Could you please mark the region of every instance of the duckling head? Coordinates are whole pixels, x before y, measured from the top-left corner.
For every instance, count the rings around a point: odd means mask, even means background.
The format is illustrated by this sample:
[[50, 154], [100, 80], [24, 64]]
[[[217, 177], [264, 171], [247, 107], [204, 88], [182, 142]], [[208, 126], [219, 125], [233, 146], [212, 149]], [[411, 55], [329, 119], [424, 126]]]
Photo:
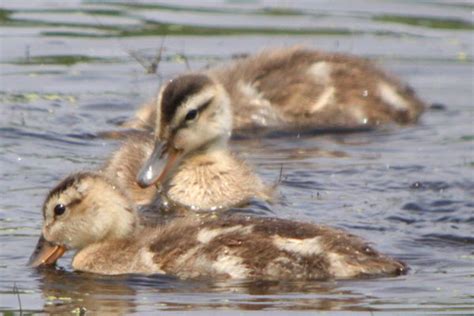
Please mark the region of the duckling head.
[[157, 103], [158, 108], [155, 135], [156, 142], [153, 153], [142, 167], [136, 179], [140, 186], [146, 187], [158, 182], [162, 183], [171, 177], [176, 167], [182, 159], [191, 154], [226, 146], [232, 130], [232, 116], [229, 96], [222, 85], [216, 82], [208, 76], [200, 74], [192, 74], [182, 76], [172, 80], [161, 90]]
[[48, 195], [43, 206], [43, 221], [42, 233], [35, 250], [30, 259], [30, 265], [35, 266], [54, 264], [68, 249], [80, 249], [97, 242], [104, 240], [124, 238], [132, 232], [138, 222], [136, 213], [127, 197], [106, 178], [99, 174], [87, 172], [70, 175], [58, 184]]

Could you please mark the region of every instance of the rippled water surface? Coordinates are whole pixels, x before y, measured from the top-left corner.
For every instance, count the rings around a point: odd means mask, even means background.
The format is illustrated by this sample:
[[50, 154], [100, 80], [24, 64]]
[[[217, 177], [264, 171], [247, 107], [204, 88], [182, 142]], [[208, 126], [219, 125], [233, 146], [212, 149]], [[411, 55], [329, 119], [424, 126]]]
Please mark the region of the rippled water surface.
[[[244, 310], [311, 310], [376, 312], [466, 313], [474, 309], [474, 227], [473, 6], [469, 0], [406, 0], [272, 1], [256, 0], [161, 2], [29, 1], [5, 1], [0, 4], [1, 85], [0, 92], [0, 182], [2, 197], [0, 201], [0, 311], [76, 313], [87, 311], [122, 313], [152, 313], [159, 310], [203, 312], [216, 309], [238, 312]], [[105, 277], [72, 272], [69, 256], [61, 260], [59, 271], [36, 271], [24, 266], [40, 232], [41, 220], [40, 208], [46, 193], [58, 180], [70, 172], [98, 167], [117, 145], [115, 141], [93, 138], [97, 132], [116, 129], [116, 123], [132, 115], [135, 109], [154, 94], [162, 81], [190, 69], [195, 69], [262, 48], [299, 44], [331, 51], [347, 52], [371, 58], [412, 85], [426, 102], [435, 105], [424, 114], [418, 125], [404, 128], [390, 127], [371, 132], [340, 135], [306, 135], [233, 141], [232, 146], [269, 182], [276, 180], [282, 167], [281, 199], [271, 207], [275, 216], [316, 222], [344, 228], [367, 239], [383, 252], [404, 260], [411, 268], [408, 275], [395, 278], [317, 282], [261, 283], [184, 281], [162, 276], [149, 277], [135, 276]], [[152, 65], [162, 45], [162, 57], [157, 70]]]

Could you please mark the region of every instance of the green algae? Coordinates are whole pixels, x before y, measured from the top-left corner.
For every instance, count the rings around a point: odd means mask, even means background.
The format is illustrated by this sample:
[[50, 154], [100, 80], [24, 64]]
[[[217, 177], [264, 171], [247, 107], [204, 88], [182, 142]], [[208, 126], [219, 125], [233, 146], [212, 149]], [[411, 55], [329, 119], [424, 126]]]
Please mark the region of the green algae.
[[102, 62], [100, 63], [109, 62], [115, 62], [115, 60], [108, 59], [104, 58], [94, 57], [83, 55], [49, 55], [45, 56], [32, 56], [28, 58], [19, 59], [13, 62], [15, 64], [25, 65], [32, 64], [58, 65], [64, 65], [68, 66], [79, 63], [85, 63]]
[[374, 16], [373, 20], [381, 22], [386, 22], [403, 24], [438, 29], [462, 29], [473, 30], [474, 26], [472, 23], [462, 20], [458, 19], [438, 18], [418, 16], [408, 16], [388, 15]]
[[312, 29], [294, 29], [272, 28], [236, 27], [208, 27], [191, 25], [173, 24], [163, 23], [147, 22], [143, 27], [139, 28], [124, 30], [120, 32], [120, 36], [145, 36], [168, 35], [174, 36], [187, 35], [202, 36], [221, 35], [250, 35], [254, 34], [271, 35], [347, 35], [355, 33], [347, 29], [318, 28]]

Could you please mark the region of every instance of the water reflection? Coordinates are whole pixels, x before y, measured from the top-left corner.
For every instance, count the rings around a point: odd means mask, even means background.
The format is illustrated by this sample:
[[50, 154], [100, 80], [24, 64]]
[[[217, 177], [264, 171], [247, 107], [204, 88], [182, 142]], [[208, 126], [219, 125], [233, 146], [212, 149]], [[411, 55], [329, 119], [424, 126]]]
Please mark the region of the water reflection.
[[38, 279], [39, 285], [44, 301], [44, 311], [48, 313], [69, 313], [73, 311], [77, 313], [83, 313], [87, 311], [93, 311], [98, 313], [129, 314], [135, 312], [136, 306], [134, 299], [136, 291], [125, 283], [123, 282], [123, 278], [112, 278], [102, 277], [82, 273], [70, 272], [59, 269], [42, 269]]
[[52, 314], [73, 312], [78, 314], [82, 314], [90, 312], [100, 314], [131, 314], [145, 310], [204, 310], [210, 308], [244, 310], [263, 310], [277, 308], [287, 310], [362, 310], [367, 311], [374, 310], [363, 303], [368, 298], [343, 288], [335, 281], [314, 282], [240, 281], [180, 280], [167, 276], [160, 275], [148, 276], [129, 275], [119, 276], [103, 276], [86, 273], [71, 272], [58, 268], [46, 268], [38, 270], [37, 278], [44, 302], [44, 311]]

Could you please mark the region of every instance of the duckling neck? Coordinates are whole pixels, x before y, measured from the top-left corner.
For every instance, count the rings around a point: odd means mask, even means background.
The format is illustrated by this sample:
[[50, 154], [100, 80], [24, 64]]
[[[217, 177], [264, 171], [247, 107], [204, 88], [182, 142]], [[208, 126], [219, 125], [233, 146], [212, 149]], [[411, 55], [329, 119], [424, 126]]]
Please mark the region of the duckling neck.
[[228, 138], [221, 138], [212, 142], [193, 152], [188, 154], [182, 164], [194, 159], [198, 157], [208, 157], [210, 158], [218, 156], [231, 156], [228, 146]]
[[185, 173], [194, 173], [198, 179], [204, 180], [207, 174], [199, 173], [199, 169], [207, 169], [220, 170], [236, 163], [235, 159], [228, 147], [227, 140], [219, 139], [187, 155], [181, 162], [175, 175], [171, 180], [176, 183], [176, 176]]
[[112, 201], [109, 200], [109, 212], [102, 212], [103, 216], [109, 218], [103, 218], [98, 220], [98, 222], [109, 223], [107, 233], [103, 236], [102, 240], [119, 239], [123, 239], [127, 238], [133, 234], [140, 226], [140, 222], [137, 213], [133, 204], [126, 199], [116, 199]]
[[126, 238], [134, 233], [137, 229], [141, 227], [137, 215], [133, 209], [127, 209], [121, 212], [124, 214], [116, 218], [114, 228], [109, 233], [108, 238], [115, 239], [122, 239]]

